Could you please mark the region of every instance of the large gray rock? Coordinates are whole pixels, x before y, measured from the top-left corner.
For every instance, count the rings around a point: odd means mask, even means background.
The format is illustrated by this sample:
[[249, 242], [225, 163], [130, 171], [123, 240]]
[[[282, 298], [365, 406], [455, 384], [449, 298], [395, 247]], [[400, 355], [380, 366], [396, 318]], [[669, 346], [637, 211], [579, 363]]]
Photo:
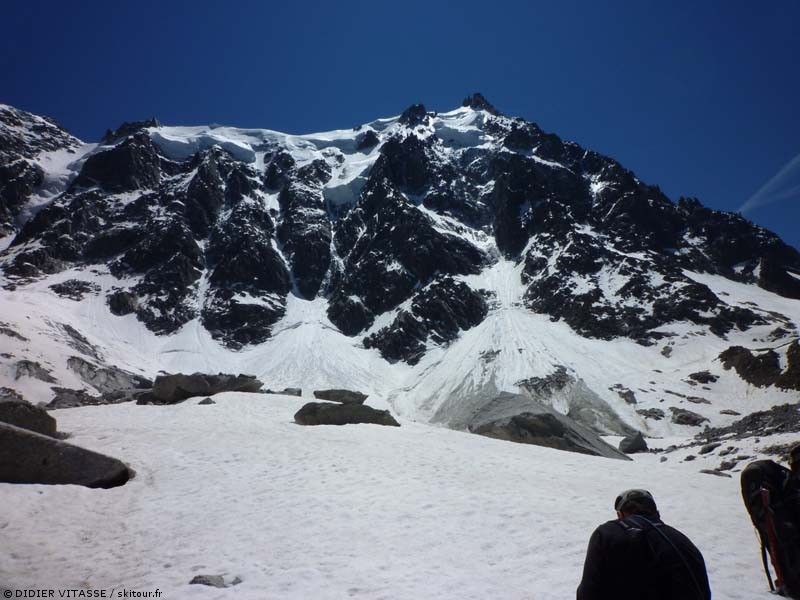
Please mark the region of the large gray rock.
[[[568, 415], [572, 421], [582, 424], [599, 435], [609, 434], [616, 435], [628, 435], [636, 433], [603, 398], [587, 385], [585, 381], [569, 371], [563, 366], [556, 366], [555, 371], [544, 377], [532, 377], [517, 382], [522, 396], [528, 396], [536, 406], [566, 406]], [[517, 414], [524, 412], [525, 402], [519, 397]], [[627, 397], [625, 402], [635, 403], [635, 397]]]
[[0, 401], [0, 422], [6, 423], [52, 437], [56, 435], [57, 426], [56, 420], [43, 409], [21, 400]]
[[301, 425], [339, 425], [364, 423], [391, 426], [401, 426], [387, 410], [380, 410], [361, 404], [352, 404], [316, 403], [312, 402], [305, 405], [294, 415], [295, 422]]
[[322, 400], [331, 401], [346, 404], [363, 404], [367, 397], [369, 396], [360, 392], [343, 389], [329, 389], [325, 390], [315, 390], [313, 393], [315, 398]]
[[141, 404], [174, 404], [196, 396], [210, 396], [223, 392], [258, 392], [264, 384], [253, 376], [224, 374], [211, 375], [196, 373], [191, 375], [181, 374], [159, 376], [155, 379], [151, 395], [136, 401]]
[[641, 452], [645, 452], [649, 449], [643, 435], [641, 432], [637, 432], [633, 435], [627, 436], [620, 441], [618, 449], [626, 454], [631, 454]]
[[699, 427], [702, 423], [710, 421], [709, 419], [692, 411], [676, 407], [671, 407], [669, 409], [672, 413], [672, 422], [676, 424], [682, 425], [695, 426]]
[[626, 455], [604, 441], [586, 426], [524, 395], [501, 392], [475, 415], [468, 428], [472, 433], [514, 442], [531, 444], [586, 454], [626, 460], [630, 460]]
[[94, 488], [109, 488], [123, 485], [133, 476], [133, 472], [119, 460], [18, 427], [0, 422], [0, 482], [9, 483], [44, 484], [71, 484]]

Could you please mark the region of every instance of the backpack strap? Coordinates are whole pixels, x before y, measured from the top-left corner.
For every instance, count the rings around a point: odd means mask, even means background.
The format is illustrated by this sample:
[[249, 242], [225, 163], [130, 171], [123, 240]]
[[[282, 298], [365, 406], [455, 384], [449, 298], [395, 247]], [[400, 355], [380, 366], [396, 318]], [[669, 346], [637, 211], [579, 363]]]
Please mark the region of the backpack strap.
[[643, 526], [647, 526], [652, 530], [657, 532], [672, 548], [680, 559], [691, 579], [697, 592], [697, 598], [701, 600], [704, 598], [703, 590], [695, 575], [682, 552], [678, 548], [675, 544], [660, 528], [663, 524], [656, 524], [642, 515], [631, 515], [622, 521], [630, 520]]

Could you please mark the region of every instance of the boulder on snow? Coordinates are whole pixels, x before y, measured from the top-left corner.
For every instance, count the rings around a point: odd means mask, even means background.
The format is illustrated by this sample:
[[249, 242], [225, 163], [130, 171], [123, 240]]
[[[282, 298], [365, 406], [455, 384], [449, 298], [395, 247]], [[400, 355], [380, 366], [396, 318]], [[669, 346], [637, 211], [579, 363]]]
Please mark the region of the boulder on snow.
[[302, 389], [300, 388], [287, 387], [282, 390], [274, 390], [270, 389], [262, 390], [262, 393], [267, 394], [278, 394], [295, 396], [299, 397], [302, 396]]
[[699, 426], [703, 423], [708, 421], [707, 418], [692, 411], [676, 407], [670, 407], [670, 411], [672, 412], [672, 422], [680, 425]]
[[234, 578], [230, 583], [226, 583], [223, 575], [206, 575], [204, 574], [195, 576], [189, 583], [191, 585], [202, 585], [219, 588], [224, 588], [237, 585], [243, 581], [238, 577]]
[[9, 400], [0, 402], [0, 422], [6, 423], [51, 437], [55, 437], [57, 428], [56, 420], [43, 409], [21, 400]]
[[360, 392], [343, 389], [329, 389], [325, 390], [315, 390], [313, 393], [315, 398], [322, 400], [337, 402], [343, 404], [363, 404], [368, 397], [369, 396]]
[[707, 370], [703, 371], [692, 373], [688, 375], [689, 379], [702, 384], [715, 383], [720, 378], [716, 375], [712, 374]]
[[196, 396], [210, 396], [223, 392], [258, 392], [263, 384], [255, 376], [223, 374], [212, 375], [197, 373], [191, 375], [181, 374], [166, 375], [156, 377], [151, 394], [136, 400], [140, 404], [174, 404]]
[[9, 483], [44, 484], [71, 484], [94, 488], [109, 488], [123, 485], [133, 476], [133, 472], [121, 461], [32, 431], [4, 423], [0, 423], [0, 482]]
[[334, 425], [357, 424], [363, 423], [390, 426], [401, 426], [387, 410], [380, 410], [361, 404], [341, 404], [325, 402], [312, 402], [304, 405], [294, 416], [295, 422], [301, 425]]
[[698, 452], [698, 454], [702, 455], [710, 453], [722, 445], [718, 441], [713, 443], [706, 444], [702, 446]]
[[211, 398], [209, 396], [198, 402], [198, 405], [212, 405], [217, 403]]
[[640, 431], [633, 435], [624, 437], [619, 444], [619, 450], [627, 454], [631, 454], [641, 452], [645, 452], [649, 449], [643, 435]]
[[665, 414], [663, 410], [656, 408], [651, 408], [647, 409], [640, 409], [636, 411], [639, 414], [646, 418], [650, 418], [656, 420], [660, 420], [664, 418]]

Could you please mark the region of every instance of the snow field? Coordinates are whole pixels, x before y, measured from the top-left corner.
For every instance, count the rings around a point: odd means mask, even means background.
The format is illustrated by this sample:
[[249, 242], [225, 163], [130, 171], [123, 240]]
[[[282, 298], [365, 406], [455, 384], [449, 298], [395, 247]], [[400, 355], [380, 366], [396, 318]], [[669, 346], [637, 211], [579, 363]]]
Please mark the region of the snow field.
[[[644, 486], [654, 493], [665, 521], [687, 533], [705, 554], [715, 598], [753, 600], [769, 597], [754, 533], [740, 499], [737, 480], [699, 474], [695, 463], [659, 463], [656, 455], [637, 456], [632, 463], [509, 443], [408, 421], [400, 428], [374, 426], [300, 427], [291, 418], [305, 400], [288, 396], [231, 393], [215, 396], [216, 405], [196, 406], [197, 398], [175, 406], [116, 405], [53, 411], [61, 430], [72, 433], [71, 442], [121, 458], [138, 472], [126, 486], [110, 490], [91, 490], [75, 486], [0, 485], [0, 542], [11, 551], [0, 555], [3, 584], [10, 588], [120, 587], [164, 590], [164, 598], [410, 599], [489, 598], [557, 600], [574, 597], [588, 540], [594, 526], [613, 517], [611, 502], [621, 489]], [[224, 574], [228, 580], [241, 576], [242, 584], [225, 590], [187, 585], [196, 574]]]

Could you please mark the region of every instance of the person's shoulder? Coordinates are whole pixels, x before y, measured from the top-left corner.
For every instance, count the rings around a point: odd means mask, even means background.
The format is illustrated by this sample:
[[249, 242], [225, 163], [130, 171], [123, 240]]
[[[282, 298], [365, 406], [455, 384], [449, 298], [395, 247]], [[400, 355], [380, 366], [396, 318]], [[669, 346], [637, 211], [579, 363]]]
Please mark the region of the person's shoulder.
[[620, 533], [624, 532], [624, 527], [618, 519], [613, 520], [601, 524], [594, 530], [594, 535], [605, 537], [618, 535]]

